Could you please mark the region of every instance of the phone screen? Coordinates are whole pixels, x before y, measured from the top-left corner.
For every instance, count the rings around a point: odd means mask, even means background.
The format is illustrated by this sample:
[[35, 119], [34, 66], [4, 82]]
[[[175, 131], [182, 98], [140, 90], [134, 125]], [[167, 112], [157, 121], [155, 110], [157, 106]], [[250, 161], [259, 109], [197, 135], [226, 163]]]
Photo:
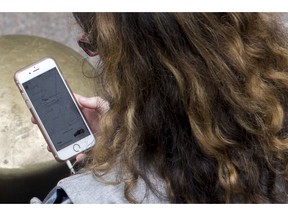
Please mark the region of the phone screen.
[[25, 90], [41, 120], [50, 138], [54, 144], [57, 151], [58, 151], [90, 135], [89, 131], [82, 118], [80, 114], [64, 84], [56, 68], [54, 68], [24, 83], [23, 84]]

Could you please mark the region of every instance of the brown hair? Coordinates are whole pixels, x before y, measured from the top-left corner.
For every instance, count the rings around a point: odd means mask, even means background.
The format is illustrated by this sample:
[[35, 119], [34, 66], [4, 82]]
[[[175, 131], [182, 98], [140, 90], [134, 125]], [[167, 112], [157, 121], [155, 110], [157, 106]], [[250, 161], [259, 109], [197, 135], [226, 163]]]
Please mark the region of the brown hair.
[[287, 202], [287, 173], [288, 147], [287, 140], [288, 66], [287, 38], [275, 14], [249, 13], [93, 13], [74, 13], [75, 18], [97, 47], [101, 58], [99, 70], [106, 98], [110, 103], [111, 109], [103, 118], [101, 124], [101, 134], [93, 153], [92, 169], [96, 172], [106, 172], [116, 166], [125, 173], [125, 196], [129, 202], [135, 202], [130, 192], [140, 176], [151, 189], [155, 190], [148, 177], [151, 170], [158, 174], [167, 184], [167, 193], [171, 203], [208, 203], [239, 202], [262, 203]]

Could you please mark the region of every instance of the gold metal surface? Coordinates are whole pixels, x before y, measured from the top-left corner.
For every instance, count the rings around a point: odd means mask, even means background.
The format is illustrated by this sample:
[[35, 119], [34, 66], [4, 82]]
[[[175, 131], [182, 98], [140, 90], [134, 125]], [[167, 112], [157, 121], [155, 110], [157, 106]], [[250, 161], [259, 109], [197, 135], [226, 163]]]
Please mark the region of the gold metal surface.
[[0, 127], [0, 169], [13, 168], [29, 168], [29, 166], [34, 166], [38, 164], [42, 164], [47, 162], [52, 163], [57, 163], [51, 154], [47, 150], [47, 145], [40, 131], [37, 126], [31, 123], [31, 115], [24, 102], [13, 80], [13, 76], [16, 71], [44, 57], [53, 57], [61, 68], [64, 76], [71, 88], [73, 92], [86, 96], [93, 96], [95, 91], [92, 79], [86, 78], [83, 74], [93, 71], [93, 67], [78, 53], [69, 47], [53, 41], [39, 37], [22, 35], [7, 35], [5, 36], [0, 36]]

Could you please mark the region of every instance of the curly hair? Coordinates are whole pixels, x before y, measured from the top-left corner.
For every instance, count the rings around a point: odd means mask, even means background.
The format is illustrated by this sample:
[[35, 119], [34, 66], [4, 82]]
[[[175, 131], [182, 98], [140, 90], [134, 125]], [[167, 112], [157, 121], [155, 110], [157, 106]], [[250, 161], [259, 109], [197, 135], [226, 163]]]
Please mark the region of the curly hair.
[[91, 168], [94, 172], [107, 172], [116, 166], [120, 168], [125, 184], [125, 196], [129, 202], [136, 202], [131, 193], [140, 176], [152, 190], [156, 190], [148, 177], [151, 170], [159, 175], [167, 184], [167, 194], [171, 203], [287, 203], [287, 176], [288, 152], [287, 129], [288, 79], [288, 61], [287, 36], [277, 14], [265, 13], [74, 13], [75, 18], [97, 48], [101, 58], [98, 67], [98, 73], [105, 92], [104, 96], [110, 103], [112, 109], [101, 119], [101, 129], [96, 148], [92, 151], [93, 160]]

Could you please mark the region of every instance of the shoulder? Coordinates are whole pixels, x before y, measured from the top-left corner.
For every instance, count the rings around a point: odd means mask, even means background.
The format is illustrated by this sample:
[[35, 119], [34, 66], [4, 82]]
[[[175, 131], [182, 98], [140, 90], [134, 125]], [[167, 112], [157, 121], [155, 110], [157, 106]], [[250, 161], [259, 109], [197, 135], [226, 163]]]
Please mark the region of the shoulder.
[[[123, 203], [128, 203], [124, 195], [124, 183], [122, 182], [115, 184], [110, 184], [106, 183], [101, 179], [90, 172], [86, 172], [81, 174], [77, 174], [66, 178], [59, 181], [58, 186], [64, 190], [67, 194], [73, 203]], [[133, 192], [133, 196], [141, 203], [165, 203], [167, 199], [160, 198], [153, 193], [148, 189], [147, 189], [146, 185], [142, 179], [139, 180]], [[164, 185], [158, 179], [153, 181], [157, 184], [157, 189], [161, 194], [165, 193]], [[116, 174], [112, 172], [104, 176], [105, 181], [115, 181]]]
[[[122, 184], [113, 185], [104, 183], [102, 180], [90, 172], [85, 172], [87, 173], [77, 174], [61, 180], [58, 184], [59, 187], [63, 188], [70, 198], [73, 203], [124, 203], [125, 199], [124, 200], [124, 195], [121, 194], [124, 188]], [[108, 176], [111, 178], [113, 176]]]

